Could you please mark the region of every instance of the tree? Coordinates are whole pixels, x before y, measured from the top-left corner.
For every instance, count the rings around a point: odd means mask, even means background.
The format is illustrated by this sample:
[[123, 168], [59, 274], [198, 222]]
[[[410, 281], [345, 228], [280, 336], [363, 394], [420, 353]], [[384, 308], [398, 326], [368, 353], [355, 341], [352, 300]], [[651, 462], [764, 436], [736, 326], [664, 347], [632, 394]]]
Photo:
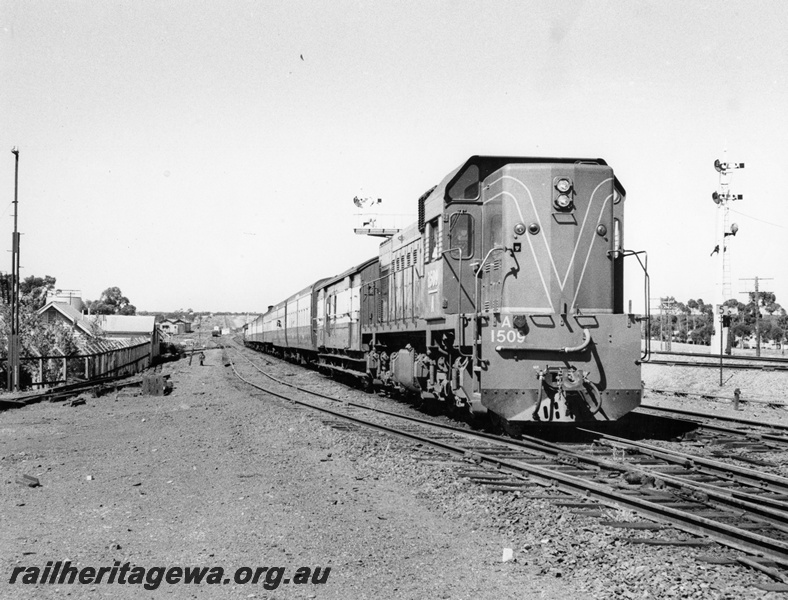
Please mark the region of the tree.
[[86, 304], [92, 313], [110, 315], [114, 314], [123, 315], [136, 315], [136, 307], [130, 303], [129, 299], [123, 295], [119, 287], [109, 287], [101, 293], [99, 300], [93, 301], [88, 301]]
[[42, 277], [30, 276], [21, 281], [19, 286], [20, 294], [20, 306], [24, 303], [28, 304], [33, 311], [37, 310], [41, 308], [45, 305], [48, 294], [55, 289], [56, 278], [48, 275]]
[[[55, 290], [56, 278], [48, 275], [43, 277], [30, 276], [21, 281], [19, 285], [19, 326], [18, 333], [20, 337], [20, 342], [23, 348], [28, 348], [30, 340], [40, 327], [37, 311], [45, 305], [48, 293]], [[3, 304], [0, 308], [0, 317], [3, 322], [3, 351], [7, 356], [8, 338], [10, 334], [11, 318], [10, 304]]]
[[[68, 356], [78, 351], [74, 331], [62, 323], [44, 323], [36, 312], [45, 305], [48, 294], [55, 290], [56, 278], [48, 275], [43, 277], [29, 276], [19, 283], [19, 339], [22, 356], [47, 356], [55, 354]], [[0, 331], [2, 347], [0, 352], [5, 359], [8, 355], [8, 341], [10, 334], [11, 315], [10, 304], [4, 303], [0, 306], [0, 315], [3, 325]], [[23, 376], [31, 377], [37, 372], [37, 364], [32, 361], [22, 361]], [[52, 373], [48, 373], [50, 365], [47, 363], [45, 377], [51, 378]]]

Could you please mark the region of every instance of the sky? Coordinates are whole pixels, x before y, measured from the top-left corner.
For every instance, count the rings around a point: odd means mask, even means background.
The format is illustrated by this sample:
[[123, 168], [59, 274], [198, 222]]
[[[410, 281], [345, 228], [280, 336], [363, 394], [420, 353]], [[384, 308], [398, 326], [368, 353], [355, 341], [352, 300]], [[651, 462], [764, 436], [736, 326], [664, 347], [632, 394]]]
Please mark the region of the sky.
[[[85, 299], [97, 299], [105, 288], [117, 285], [139, 310], [260, 312], [318, 279], [339, 273], [375, 255], [380, 239], [353, 234], [359, 222], [353, 196], [383, 198], [380, 210], [401, 225], [415, 221], [417, 198], [472, 154], [605, 158], [627, 190], [624, 246], [647, 251], [652, 297], [716, 300], [721, 277], [715, 256], [717, 208], [710, 195], [720, 187], [715, 158], [746, 164], [730, 176], [730, 191], [745, 198], [732, 203], [730, 216], [740, 229], [728, 242], [733, 297], [744, 301], [755, 276], [788, 308], [788, 213], [783, 174], [788, 164], [788, 38], [779, 25], [788, 22], [788, 3], [783, 1], [547, 0], [360, 2], [356, 1], [136, 0], [0, 0], [0, 211], [0, 248], [6, 245], [9, 271], [14, 191], [14, 146], [19, 148], [19, 221], [22, 277], [53, 275], [60, 289], [79, 290]], [[644, 304], [643, 277], [635, 259], [628, 259], [625, 297], [640, 312]]]

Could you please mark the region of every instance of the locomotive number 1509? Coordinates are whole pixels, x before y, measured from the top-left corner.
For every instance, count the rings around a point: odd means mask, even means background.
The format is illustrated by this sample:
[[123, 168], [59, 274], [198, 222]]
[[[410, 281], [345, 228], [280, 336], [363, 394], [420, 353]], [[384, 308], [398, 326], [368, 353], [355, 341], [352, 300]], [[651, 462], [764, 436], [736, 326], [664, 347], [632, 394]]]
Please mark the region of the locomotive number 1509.
[[524, 343], [526, 339], [525, 335], [519, 331], [512, 329], [491, 329], [490, 332], [491, 343], [502, 343], [506, 342], [511, 343]]

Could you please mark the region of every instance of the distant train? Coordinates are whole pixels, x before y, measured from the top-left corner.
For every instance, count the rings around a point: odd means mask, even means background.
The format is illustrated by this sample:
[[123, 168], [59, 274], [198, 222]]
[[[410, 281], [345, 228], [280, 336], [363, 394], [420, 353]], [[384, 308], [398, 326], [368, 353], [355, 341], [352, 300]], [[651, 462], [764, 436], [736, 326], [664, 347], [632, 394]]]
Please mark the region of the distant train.
[[625, 191], [603, 159], [591, 159], [472, 156], [418, 200], [418, 221], [381, 242], [379, 254], [336, 276], [313, 283], [268, 310], [245, 328], [246, 345], [336, 374], [349, 375], [378, 388], [410, 393], [476, 415], [486, 414], [504, 425], [533, 422], [614, 421], [640, 405], [642, 395], [640, 321], [623, 310], [623, 259], [628, 254], [623, 245]]

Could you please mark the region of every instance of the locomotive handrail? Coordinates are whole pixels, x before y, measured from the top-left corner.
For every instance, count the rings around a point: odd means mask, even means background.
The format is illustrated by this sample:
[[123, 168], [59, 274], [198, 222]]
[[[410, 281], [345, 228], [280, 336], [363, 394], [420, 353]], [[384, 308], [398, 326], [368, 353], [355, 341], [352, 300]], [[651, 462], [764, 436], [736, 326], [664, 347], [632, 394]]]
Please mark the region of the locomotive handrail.
[[496, 251], [506, 251], [505, 246], [494, 245], [487, 253], [474, 274], [474, 336], [472, 356], [475, 365], [478, 365], [479, 355], [479, 319], [480, 315], [479, 306], [479, 283], [484, 271], [484, 267], [492, 253]]
[[575, 353], [584, 351], [588, 347], [592, 340], [590, 329], [583, 329], [583, 340], [578, 346], [564, 347], [540, 347], [508, 346], [496, 346], [495, 350], [498, 352], [513, 351], [541, 351], [565, 353]]
[[[644, 273], [644, 290], [645, 302], [644, 306], [645, 314], [646, 327], [645, 336], [645, 347], [640, 358], [640, 362], [646, 362], [650, 359], [651, 353], [651, 324], [650, 301], [650, 278], [648, 272], [648, 257], [646, 251], [637, 251], [622, 249], [615, 251], [608, 251], [608, 257], [614, 257], [618, 253], [624, 258], [631, 256], [636, 257]], [[642, 253], [645, 258], [645, 262], [639, 257]]]

